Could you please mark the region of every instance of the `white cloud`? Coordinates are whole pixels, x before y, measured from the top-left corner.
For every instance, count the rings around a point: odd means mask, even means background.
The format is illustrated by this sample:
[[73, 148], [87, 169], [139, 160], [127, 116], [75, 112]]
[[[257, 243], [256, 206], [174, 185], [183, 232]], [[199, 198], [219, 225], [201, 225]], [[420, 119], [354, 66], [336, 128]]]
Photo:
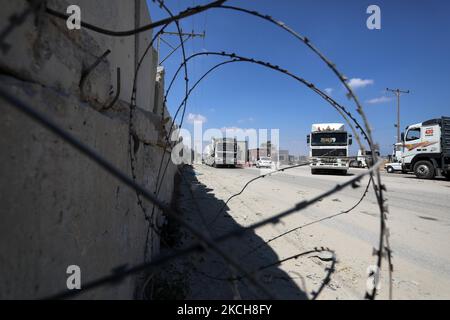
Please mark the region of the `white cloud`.
[[352, 78], [347, 82], [349, 86], [353, 89], [363, 88], [369, 85], [370, 85], [374, 84], [374, 80], [370, 79]]
[[207, 122], [207, 118], [204, 116], [200, 114], [197, 114], [189, 113], [187, 119], [188, 123], [194, 124], [196, 122], [204, 123]]
[[331, 95], [334, 90], [333, 88], [327, 88], [323, 90], [329, 95]]
[[379, 104], [388, 102], [392, 100], [392, 98], [384, 96], [382, 96], [380, 97], [371, 99], [366, 101], [369, 104]]

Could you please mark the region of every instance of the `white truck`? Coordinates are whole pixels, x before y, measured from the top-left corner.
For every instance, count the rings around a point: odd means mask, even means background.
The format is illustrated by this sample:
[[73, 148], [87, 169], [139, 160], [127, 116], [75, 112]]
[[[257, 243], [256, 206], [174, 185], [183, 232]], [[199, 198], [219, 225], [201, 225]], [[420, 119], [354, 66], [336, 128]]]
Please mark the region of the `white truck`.
[[248, 149], [246, 141], [238, 141], [234, 138], [213, 138], [210, 144], [205, 148], [204, 155], [204, 163], [210, 166], [217, 167], [221, 166], [224, 167], [233, 167], [245, 165], [247, 161], [248, 155]]
[[403, 151], [403, 144], [402, 142], [398, 142], [393, 145], [394, 146], [393, 150], [392, 159], [393, 162], [401, 162]]
[[420, 123], [407, 126], [405, 132], [400, 135], [403, 142], [402, 163], [402, 171], [413, 171], [416, 176], [421, 179], [430, 179], [441, 175], [450, 178], [450, 117], [442, 117], [437, 119], [433, 119]]
[[394, 146], [392, 155], [389, 156], [389, 160], [390, 162], [385, 163], [384, 167], [385, 167], [386, 172], [391, 173], [397, 172], [408, 173], [402, 169], [402, 163], [403, 143], [401, 142], [397, 143], [396, 143], [392, 146]]
[[307, 137], [307, 142], [310, 147], [310, 154], [309, 154], [311, 163], [310, 165], [312, 174], [316, 174], [320, 171], [332, 171], [344, 174], [348, 172], [350, 158], [349, 157], [349, 147], [352, 143], [352, 137], [345, 129], [345, 125], [340, 123], [325, 123], [321, 124], [313, 124], [311, 132]]
[[[362, 151], [361, 148], [358, 152], [356, 159], [356, 166], [362, 168], [367, 168], [373, 165], [373, 161], [372, 152], [371, 150], [366, 150]], [[379, 158], [380, 154], [380, 153], [377, 149], [376, 153]]]

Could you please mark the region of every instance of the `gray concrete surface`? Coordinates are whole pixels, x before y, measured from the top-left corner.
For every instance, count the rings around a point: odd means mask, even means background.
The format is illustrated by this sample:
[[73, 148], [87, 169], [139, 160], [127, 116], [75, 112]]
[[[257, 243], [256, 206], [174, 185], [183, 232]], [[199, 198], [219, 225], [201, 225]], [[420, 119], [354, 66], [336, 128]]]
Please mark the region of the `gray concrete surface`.
[[[159, 252], [159, 237], [153, 232], [147, 233], [148, 225], [138, 204], [135, 192], [127, 188], [60, 139], [0, 100], [0, 218], [0, 299], [28, 299], [41, 298], [66, 289], [66, 270], [69, 265], [81, 266], [81, 284], [109, 273], [117, 266], [141, 263]], [[33, 15], [6, 38], [11, 47], [7, 53], [0, 53], [0, 87], [45, 114], [131, 177], [129, 137], [129, 103], [131, 96], [135, 66], [152, 36], [152, 31], [125, 38], [109, 37], [85, 30], [69, 31], [64, 21], [44, 15], [37, 26]], [[134, 153], [137, 182], [153, 191], [164, 142], [166, 124], [162, 116], [163, 105], [154, 106], [157, 63], [155, 52], [152, 48], [143, 64], [137, 83], [137, 107], [134, 113], [131, 148]], [[80, 0], [69, 3], [80, 5], [83, 20], [114, 30], [127, 30], [150, 22], [146, 1], [94, 1]], [[80, 297], [94, 299], [120, 299], [141, 298], [139, 286], [142, 282], [142, 275], [137, 275], [117, 284], [88, 292]], [[175, 166], [170, 163], [158, 198], [171, 203], [174, 186]], [[27, 4], [23, 0], [4, 3], [0, 12], [0, 30], [5, 27], [11, 14], [21, 12]], [[116, 88], [116, 67], [122, 68], [121, 97], [112, 109], [105, 111], [100, 108], [111, 100]], [[108, 49], [112, 53], [94, 69], [81, 90], [80, 81], [82, 72]], [[48, 6], [65, 13], [69, 1], [47, 1]], [[156, 209], [154, 220], [161, 222], [161, 213]], [[150, 214], [153, 206], [145, 201], [144, 206]], [[158, 91], [161, 95], [163, 82], [160, 74]]]
[[[450, 239], [450, 182], [445, 180], [420, 181], [411, 175], [383, 173], [382, 178], [386, 185], [389, 208], [388, 224], [391, 232], [390, 240], [394, 258], [393, 299], [450, 299], [450, 252], [447, 245]], [[267, 170], [251, 169], [217, 169], [197, 164], [195, 171], [196, 183], [205, 189], [197, 195], [200, 203], [204, 208], [204, 218], [209, 232], [216, 235], [225, 232], [230, 219], [238, 226], [246, 226], [290, 207], [299, 201], [310, 198], [339, 182], [344, 181], [362, 169], [351, 169], [348, 176], [326, 175], [311, 175], [308, 167], [298, 168], [262, 179], [248, 187], [242, 195], [231, 200], [224, 214], [213, 225], [209, 224], [220, 205], [231, 195], [239, 191], [248, 180]], [[366, 290], [367, 268], [377, 261], [371, 252], [378, 245], [379, 219], [377, 205], [371, 188], [369, 194], [357, 208], [349, 213], [305, 227], [263, 246], [259, 253], [260, 263], [271, 261], [275, 258], [281, 259], [312, 248], [323, 246], [333, 249], [336, 253], [338, 261], [332, 280], [321, 295], [320, 299], [362, 299]], [[254, 235], [241, 238], [228, 251], [236, 254], [244, 266], [251, 270], [258, 267], [245, 252], [254, 247], [254, 237], [259, 238], [258, 242], [269, 239], [283, 232], [345, 210], [351, 207], [358, 201], [368, 180], [366, 178], [359, 189], [346, 189], [282, 220], [277, 225], [268, 225], [256, 230]], [[266, 285], [284, 298], [300, 298], [295, 292], [310, 292], [319, 286], [327, 263], [307, 256], [303, 259], [291, 260], [277, 267], [277, 271], [290, 275], [289, 281], [295, 281], [296, 289], [290, 292], [280, 290], [286, 287], [272, 278]], [[388, 275], [385, 262], [381, 275], [381, 287], [377, 299], [388, 299]], [[216, 267], [211, 268], [197, 262], [197, 268], [214, 275], [227, 274], [227, 270]], [[232, 296], [230, 285], [226, 286], [217, 282], [211, 282], [210, 287], [218, 286], [223, 294]], [[196, 298], [204, 298], [214, 290], [210, 289], [202, 294], [192, 294]], [[188, 204], [193, 201], [186, 200], [186, 205], [194, 217], [195, 208]], [[200, 290], [196, 280], [191, 283], [192, 291]], [[267, 277], [271, 270], [266, 270], [261, 276]]]

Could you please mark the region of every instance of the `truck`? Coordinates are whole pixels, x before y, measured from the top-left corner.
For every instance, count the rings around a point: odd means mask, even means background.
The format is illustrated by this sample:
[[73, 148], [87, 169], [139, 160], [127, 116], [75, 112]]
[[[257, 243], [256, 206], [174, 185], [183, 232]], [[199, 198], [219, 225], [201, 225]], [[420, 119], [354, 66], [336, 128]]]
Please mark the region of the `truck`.
[[[358, 152], [356, 159], [356, 166], [360, 168], [367, 168], [372, 166], [373, 164], [373, 160], [372, 151], [370, 150], [364, 150], [364, 151], [360, 149]], [[378, 157], [380, 156], [380, 152], [377, 150], [375, 151]]]
[[237, 148], [236, 159], [236, 165], [239, 166], [245, 166], [248, 162], [248, 156], [249, 158], [248, 151], [248, 141], [236, 141]]
[[403, 150], [403, 144], [402, 142], [398, 142], [393, 145], [392, 161], [393, 162], [401, 162], [402, 158]]
[[392, 173], [397, 172], [407, 173], [407, 171], [403, 170], [402, 165], [403, 143], [402, 142], [398, 142], [393, 145], [393, 150], [392, 155], [389, 155], [388, 160], [388, 162], [384, 164], [385, 169], [388, 173]]
[[402, 161], [402, 171], [412, 171], [420, 179], [432, 179], [436, 176], [444, 176], [450, 180], [450, 117], [442, 116], [441, 118], [433, 119], [407, 126], [405, 130], [401, 135], [401, 139], [403, 144]]
[[206, 146], [204, 154], [204, 163], [210, 166], [217, 167], [230, 167], [243, 166], [248, 160], [248, 145], [247, 141], [238, 141], [234, 138], [212, 138], [211, 143]]
[[310, 147], [310, 153], [309, 153], [311, 164], [310, 162], [311, 173], [315, 174], [321, 171], [329, 171], [346, 174], [349, 168], [349, 164], [350, 160], [349, 155], [349, 147], [352, 143], [352, 135], [347, 133], [344, 123], [323, 123], [321, 124], [312, 124], [311, 133], [307, 137], [307, 142]]

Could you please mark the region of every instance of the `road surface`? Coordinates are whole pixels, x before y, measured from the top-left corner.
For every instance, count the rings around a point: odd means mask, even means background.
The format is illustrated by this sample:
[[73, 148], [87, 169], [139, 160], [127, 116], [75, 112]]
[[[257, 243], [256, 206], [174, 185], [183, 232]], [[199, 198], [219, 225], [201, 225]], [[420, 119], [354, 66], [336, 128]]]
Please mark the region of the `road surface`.
[[[250, 235], [228, 243], [224, 246], [224, 250], [235, 255], [244, 268], [256, 271], [261, 267], [316, 247], [327, 247], [334, 251], [337, 258], [336, 271], [331, 274], [331, 281], [319, 295], [319, 299], [362, 299], [366, 290], [368, 267], [375, 264], [377, 258], [372, 255], [379, 242], [379, 211], [371, 186], [367, 195], [357, 208], [348, 213], [306, 226], [268, 243], [266, 241], [291, 229], [346, 210], [355, 205], [361, 197], [369, 178], [361, 181], [361, 187], [355, 189], [349, 188], [322, 200], [308, 208], [283, 219], [278, 224], [263, 226]], [[450, 182], [445, 180], [418, 180], [412, 175], [383, 173], [381, 178], [386, 186], [389, 209], [388, 222], [394, 267], [392, 286], [394, 299], [450, 299], [450, 289]], [[248, 225], [292, 207], [295, 203], [312, 197], [362, 171], [352, 168], [347, 176], [331, 175], [311, 175], [309, 167], [302, 167], [269, 176], [249, 185], [243, 193], [229, 202], [224, 213], [219, 214], [215, 221], [218, 210], [230, 196], [240, 191], [247, 181], [269, 171], [252, 168], [238, 169], [216, 168], [195, 164], [193, 172], [187, 172], [190, 186], [201, 208], [201, 215], [196, 215], [198, 211], [185, 191], [180, 197], [188, 218], [212, 235], [219, 235], [236, 227]], [[254, 273], [268, 289], [274, 291], [277, 297], [286, 299], [311, 298], [311, 292], [318, 289], [331, 263], [325, 253], [291, 259], [276, 266], [276, 272], [269, 267]], [[194, 269], [200, 270], [197, 275], [191, 275], [190, 298], [230, 298], [230, 293], [235, 297], [251, 298], [258, 297], [257, 290], [247, 290], [251, 283], [236, 280], [240, 273], [217, 260], [203, 259], [193, 262]], [[378, 299], [389, 299], [389, 286], [386, 260], [381, 275]]]

